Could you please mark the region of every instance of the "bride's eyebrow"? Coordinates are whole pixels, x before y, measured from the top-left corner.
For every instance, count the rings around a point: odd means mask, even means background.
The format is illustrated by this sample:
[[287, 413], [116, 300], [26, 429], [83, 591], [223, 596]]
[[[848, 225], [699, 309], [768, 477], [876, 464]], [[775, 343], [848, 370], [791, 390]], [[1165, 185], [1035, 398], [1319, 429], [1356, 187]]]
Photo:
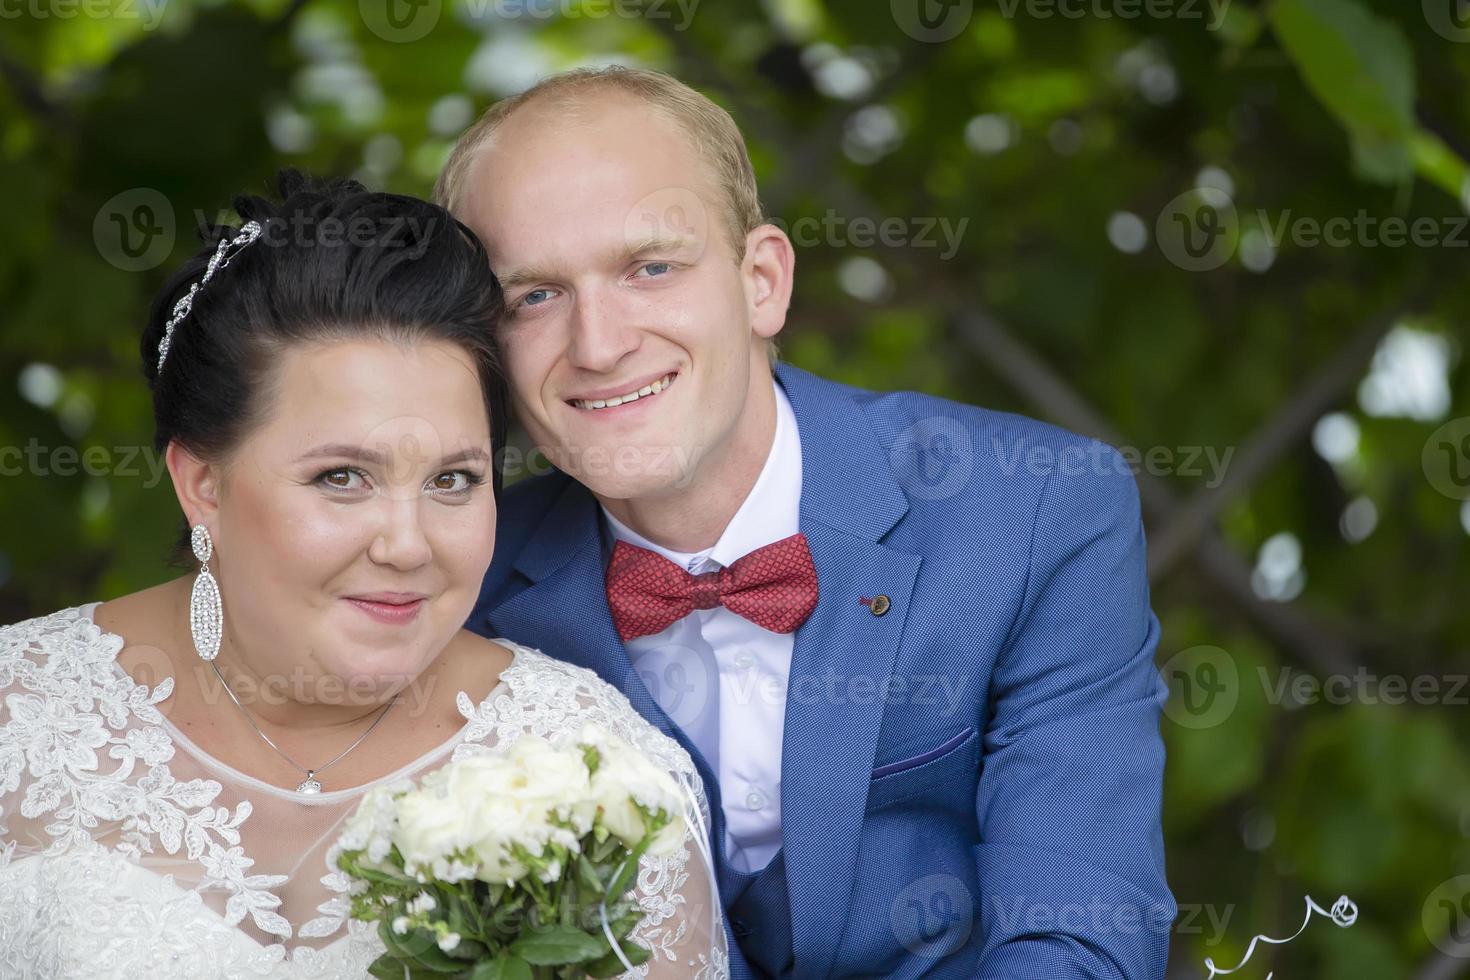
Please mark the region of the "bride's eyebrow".
[[[346, 444], [329, 444], [314, 448], [298, 457], [301, 461], [321, 458], [344, 459], [376, 465], [386, 465], [389, 459], [383, 454], [365, 447]], [[468, 461], [485, 463], [489, 461], [489, 455], [482, 448], [470, 447], [445, 455], [437, 465], [445, 466]]]

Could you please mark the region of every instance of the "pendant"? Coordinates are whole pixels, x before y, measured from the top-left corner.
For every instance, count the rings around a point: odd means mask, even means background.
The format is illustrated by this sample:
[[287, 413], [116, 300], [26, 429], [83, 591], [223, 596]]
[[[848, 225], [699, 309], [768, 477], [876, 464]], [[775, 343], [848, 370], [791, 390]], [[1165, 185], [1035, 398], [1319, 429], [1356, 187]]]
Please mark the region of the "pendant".
[[308, 771], [308, 778], [297, 787], [297, 792], [304, 795], [312, 795], [319, 794], [322, 790], [322, 786], [314, 777], [314, 771]]

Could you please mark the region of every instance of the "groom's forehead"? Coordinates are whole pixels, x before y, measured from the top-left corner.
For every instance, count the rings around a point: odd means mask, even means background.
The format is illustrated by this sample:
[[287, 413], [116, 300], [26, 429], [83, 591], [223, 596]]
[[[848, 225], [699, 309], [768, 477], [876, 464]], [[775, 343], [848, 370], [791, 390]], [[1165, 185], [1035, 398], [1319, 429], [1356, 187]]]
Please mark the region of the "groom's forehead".
[[718, 205], [719, 184], [713, 163], [700, 153], [690, 136], [650, 106], [624, 96], [596, 106], [563, 113], [531, 103], [512, 112], [482, 150], [470, 174], [467, 203], [476, 220], [501, 226], [484, 228], [494, 240], [532, 238], [548, 226], [575, 223], [588, 229], [619, 231], [629, 213], [652, 198], [693, 197], [707, 208]]
[[493, 266], [504, 275], [503, 286], [511, 289], [516, 280], [572, 273], [586, 266], [602, 267], [657, 253], [666, 256], [690, 252], [690, 257], [702, 253], [716, 234], [723, 215], [718, 199], [689, 187], [644, 181], [600, 192], [594, 184], [572, 194], [557, 187], [529, 187], [509, 194], [504, 186], [495, 192], [503, 198], [478, 210], [472, 225], [485, 243]]

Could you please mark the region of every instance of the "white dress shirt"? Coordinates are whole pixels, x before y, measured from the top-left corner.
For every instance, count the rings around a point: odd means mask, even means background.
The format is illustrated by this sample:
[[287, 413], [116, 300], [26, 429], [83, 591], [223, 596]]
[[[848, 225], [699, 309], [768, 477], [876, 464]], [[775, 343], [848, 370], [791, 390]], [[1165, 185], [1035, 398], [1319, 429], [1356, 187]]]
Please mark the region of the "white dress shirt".
[[[718, 776], [727, 831], [725, 855], [736, 870], [751, 872], [764, 868], [781, 848], [781, 765], [785, 704], [795, 635], [771, 632], [721, 606], [693, 612], [660, 633], [628, 640], [625, 644], [633, 664], [656, 701], [693, 741]], [[697, 553], [676, 552], [651, 542], [604, 511], [612, 537], [658, 553], [694, 575], [718, 570], [759, 548], [798, 533], [802, 475], [801, 450], [794, 413], [781, 387], [775, 381], [776, 421], [773, 444], [756, 483], [713, 547]]]

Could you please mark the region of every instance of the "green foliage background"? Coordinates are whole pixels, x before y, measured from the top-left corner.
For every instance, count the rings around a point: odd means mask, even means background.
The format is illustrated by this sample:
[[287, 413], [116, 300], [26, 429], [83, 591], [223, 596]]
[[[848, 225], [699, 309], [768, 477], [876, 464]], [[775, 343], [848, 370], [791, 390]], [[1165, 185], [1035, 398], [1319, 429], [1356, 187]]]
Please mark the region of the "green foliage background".
[[[799, 287], [782, 348], [787, 359], [831, 377], [874, 388], [910, 388], [1042, 417], [1127, 447], [1234, 450], [1223, 483], [1173, 467], [1141, 474], [1166, 675], [1176, 684], [1217, 646], [1233, 671], [1230, 704], [1202, 725], [1171, 711], [1165, 823], [1171, 880], [1186, 914], [1175, 928], [1172, 976], [1204, 976], [1203, 957], [1234, 966], [1252, 933], [1288, 936], [1301, 921], [1303, 893], [1326, 905], [1345, 892], [1362, 911], [1350, 930], [1316, 920], [1295, 943], [1260, 949], [1241, 977], [1444, 978], [1467, 972], [1447, 931], [1470, 929], [1470, 904], [1437, 886], [1470, 871], [1470, 775], [1465, 702], [1391, 705], [1364, 695], [1294, 706], [1272, 692], [1281, 673], [1437, 679], [1442, 696], [1467, 672], [1470, 511], [1433, 468], [1448, 422], [1470, 414], [1470, 378], [1460, 356], [1470, 314], [1470, 232], [1452, 230], [1470, 207], [1470, 13], [1463, 0], [1087, 0], [824, 2], [820, 0], [523, 3], [518, 0], [254, 0], [204, 4], [175, 0], [6, 0], [0, 43], [0, 446], [104, 447], [114, 464], [151, 439], [148, 397], [138, 371], [137, 335], [152, 292], [236, 191], [263, 190], [277, 165], [359, 177], [373, 186], [425, 195], [456, 134], [488, 103], [554, 69], [613, 60], [669, 68], [728, 107], [747, 133], [769, 211], [783, 222], [902, 218], [909, 229], [967, 220], [955, 254], [917, 242], [858, 244], [854, 225], [798, 250]], [[0, 479], [0, 622], [158, 583], [178, 513], [168, 484], [139, 475], [23, 471]], [[1190, 272], [1170, 247], [1171, 202], [1201, 186], [1225, 187], [1236, 210], [1212, 269]], [[1391, 247], [1358, 231], [1340, 245], [1267, 241], [1273, 221], [1431, 218], [1448, 238], [1436, 245]], [[1387, 337], [1409, 335], [1444, 355], [1408, 394], [1441, 391], [1416, 411], [1372, 409], [1359, 386], [1396, 360]], [[1269, 602], [1253, 577], [1263, 545], [1284, 532], [1300, 546], [1301, 592]], [[136, 218], [140, 187], [163, 197], [147, 224], [173, 233], [144, 268], [131, 268], [113, 213]], [[1318, 419], [1331, 412], [1357, 425], [1357, 450], [1331, 463], [1312, 447]], [[1343, 534], [1344, 508], [1365, 496], [1377, 512], [1371, 534]], [[946, 37], [915, 38], [919, 12]]]

